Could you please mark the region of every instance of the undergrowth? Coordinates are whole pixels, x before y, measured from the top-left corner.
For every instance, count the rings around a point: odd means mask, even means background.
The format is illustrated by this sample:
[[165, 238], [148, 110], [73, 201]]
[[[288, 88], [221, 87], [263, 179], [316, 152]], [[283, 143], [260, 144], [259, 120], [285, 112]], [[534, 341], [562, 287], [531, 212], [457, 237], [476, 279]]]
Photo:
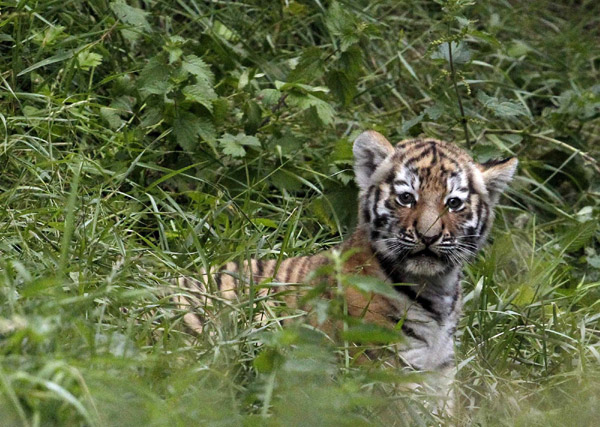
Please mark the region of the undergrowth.
[[[2, 425], [360, 425], [365, 424], [596, 425], [600, 398], [600, 235], [597, 222], [600, 210], [600, 84], [600, 4], [592, 0], [518, 2], [501, 0], [375, 1], [104, 1], [0, 1], [0, 312], [0, 412]], [[323, 334], [303, 327], [280, 329], [277, 312], [263, 312], [263, 304], [231, 303], [201, 337], [184, 329], [181, 311], [164, 295], [170, 279], [233, 260], [278, 258], [315, 253], [336, 246], [356, 223], [356, 188], [353, 182], [351, 142], [364, 129], [376, 129], [393, 141], [422, 134], [454, 142], [470, 150], [479, 161], [516, 154], [521, 162], [518, 177], [501, 203], [490, 244], [468, 270], [463, 284], [466, 304], [458, 335], [458, 407], [454, 419], [437, 419], [404, 384], [410, 379], [388, 369], [355, 365], [344, 348], [324, 342]]]

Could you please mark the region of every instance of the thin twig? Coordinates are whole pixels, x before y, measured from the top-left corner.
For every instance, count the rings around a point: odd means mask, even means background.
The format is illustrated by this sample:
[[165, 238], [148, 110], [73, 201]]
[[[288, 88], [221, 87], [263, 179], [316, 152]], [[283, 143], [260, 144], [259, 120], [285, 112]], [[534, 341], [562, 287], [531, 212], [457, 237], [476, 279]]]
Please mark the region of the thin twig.
[[450, 64], [451, 76], [453, 84], [456, 94], [461, 115], [461, 120], [464, 130], [466, 141], [467, 147], [471, 149], [471, 146], [468, 132], [467, 121], [464, 111], [456, 80], [456, 76], [453, 61], [451, 42], [450, 40], [448, 43], [449, 62]]
[[493, 134], [514, 134], [526, 136], [543, 140], [551, 143], [576, 154], [580, 156], [585, 162], [590, 164], [597, 173], [600, 174], [600, 163], [587, 153], [569, 145], [566, 143], [539, 133], [535, 134], [520, 130], [500, 129], [484, 129], [479, 137], [482, 138], [486, 133]]
[[[277, 104], [271, 108], [271, 113], [274, 114], [285, 105], [285, 101], [287, 98], [289, 94], [285, 93], [286, 94], [282, 94]], [[261, 128], [270, 122], [270, 117], [266, 117], [261, 123], [258, 128]]]

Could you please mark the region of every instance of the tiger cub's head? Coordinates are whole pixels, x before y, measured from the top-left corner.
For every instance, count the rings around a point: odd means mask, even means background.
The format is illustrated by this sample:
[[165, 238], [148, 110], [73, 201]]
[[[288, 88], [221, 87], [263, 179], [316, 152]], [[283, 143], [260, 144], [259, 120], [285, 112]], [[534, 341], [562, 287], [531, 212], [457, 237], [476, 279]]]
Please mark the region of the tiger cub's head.
[[359, 135], [354, 144], [355, 169], [356, 179], [360, 190], [359, 203], [359, 223], [368, 229], [371, 245], [379, 258], [393, 264], [398, 273], [422, 276], [433, 276], [443, 274], [461, 265], [477, 252], [483, 243], [490, 229], [493, 219], [493, 208], [515, 172], [518, 161], [514, 158], [478, 164], [463, 150], [453, 144], [432, 139], [416, 139], [402, 141], [394, 147], [380, 134], [374, 131], [368, 131]]

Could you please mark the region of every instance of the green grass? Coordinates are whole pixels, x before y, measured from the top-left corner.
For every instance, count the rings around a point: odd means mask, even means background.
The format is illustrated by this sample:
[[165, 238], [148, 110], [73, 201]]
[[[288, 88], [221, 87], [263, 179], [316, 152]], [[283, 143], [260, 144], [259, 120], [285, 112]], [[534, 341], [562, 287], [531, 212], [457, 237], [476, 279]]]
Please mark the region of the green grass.
[[[376, 366], [357, 366], [343, 356], [345, 348], [323, 343], [323, 335], [300, 328], [279, 330], [276, 313], [266, 313], [267, 323], [252, 320], [264, 307], [242, 303], [223, 308], [204, 336], [191, 335], [182, 325], [182, 313], [164, 295], [171, 278], [232, 260], [285, 257], [315, 253], [338, 244], [356, 223], [356, 189], [352, 180], [351, 140], [363, 129], [375, 128], [393, 140], [425, 134], [467, 146], [479, 160], [516, 154], [520, 161], [519, 175], [501, 204], [489, 247], [467, 270], [464, 285], [466, 304], [457, 342], [459, 407], [455, 418], [442, 423], [473, 425], [596, 425], [600, 397], [600, 164], [600, 85], [600, 5], [592, 0], [513, 2], [494, 0], [471, 5], [466, 1], [288, 1], [209, 2], [185, 1], [48, 1], [0, 1], [0, 411], [3, 425], [196, 425], [200, 424], [429, 425], [439, 422], [418, 397], [403, 388], [407, 378]], [[451, 40], [453, 72], [447, 59]]]

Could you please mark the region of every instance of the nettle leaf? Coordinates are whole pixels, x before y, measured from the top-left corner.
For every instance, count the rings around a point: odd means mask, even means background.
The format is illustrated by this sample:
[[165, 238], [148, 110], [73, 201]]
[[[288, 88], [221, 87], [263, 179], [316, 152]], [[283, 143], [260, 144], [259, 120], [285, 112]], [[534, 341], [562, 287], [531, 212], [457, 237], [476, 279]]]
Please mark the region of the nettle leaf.
[[239, 133], [235, 136], [231, 134], [227, 133], [220, 138], [219, 137], [219, 142], [224, 154], [233, 156], [234, 157], [243, 157], [247, 154], [244, 146], [260, 147], [260, 141], [256, 137]]
[[[130, 25], [138, 31], [140, 30], [150, 32], [151, 28], [146, 18], [149, 13], [141, 9], [130, 6], [123, 0], [118, 0], [110, 3], [110, 7], [120, 21]], [[129, 30], [123, 30], [123, 34], [128, 40], [133, 41], [137, 40], [140, 35], [138, 32]]]
[[173, 89], [173, 85], [170, 81], [170, 70], [168, 66], [161, 61], [159, 57], [155, 57], [150, 60], [142, 70], [138, 80], [138, 86], [142, 98], [145, 98], [151, 94], [164, 95]]
[[220, 145], [224, 154], [229, 155], [233, 157], [243, 157], [246, 155], [246, 151], [235, 139], [232, 135], [228, 134], [219, 139]]
[[359, 21], [356, 16], [349, 12], [337, 2], [333, 2], [330, 7], [327, 13], [326, 24], [332, 34], [337, 35], [340, 39], [340, 47], [342, 51], [345, 51], [353, 45], [360, 41], [361, 36], [368, 28], [367, 24]]
[[198, 82], [205, 81], [212, 86], [214, 82], [214, 75], [211, 70], [209, 65], [205, 63], [202, 59], [194, 55], [189, 55], [183, 58], [182, 65], [182, 69], [186, 71], [195, 76]]
[[211, 121], [205, 118], [198, 118], [199, 122], [199, 127], [198, 125], [197, 131], [198, 135], [205, 141], [212, 144], [216, 139], [216, 135], [217, 135], [215, 127]]
[[305, 110], [310, 108], [314, 108], [317, 115], [321, 122], [326, 125], [333, 123], [333, 118], [335, 114], [335, 111], [331, 105], [325, 101], [313, 95], [309, 94], [304, 95], [302, 94], [295, 93], [289, 95], [288, 101], [290, 105], [295, 106], [302, 110]]
[[169, 64], [172, 64], [180, 59], [183, 54], [183, 47], [186, 41], [185, 39], [179, 36], [171, 36], [162, 48], [168, 53], [169, 57]]
[[147, 30], [150, 30], [150, 26], [146, 18], [149, 13], [141, 9], [127, 5], [124, 0], [118, 0], [110, 3], [110, 7], [118, 18], [121, 21], [136, 27], [142, 27]]
[[440, 118], [444, 111], [444, 106], [440, 104], [435, 104], [426, 108], [423, 112], [432, 120], [436, 120]]
[[310, 94], [315, 93], [329, 93], [329, 88], [322, 86], [313, 86], [296, 82], [283, 82], [278, 80], [275, 81], [275, 85], [278, 90], [285, 91], [295, 90], [298, 92]]
[[196, 102], [202, 105], [206, 108], [212, 113], [213, 109], [212, 101], [216, 99], [217, 95], [212, 87], [203, 81], [202, 83], [191, 85], [186, 86], [182, 91], [184, 97], [188, 100]]
[[482, 103], [485, 108], [489, 110], [498, 117], [503, 118], [527, 115], [527, 109], [522, 104], [504, 100], [501, 100], [495, 97], [491, 97], [481, 91], [477, 94], [477, 99]]
[[207, 120], [197, 116], [189, 112], [180, 112], [173, 122], [173, 129], [177, 142], [184, 150], [193, 152], [196, 148], [199, 137], [208, 142], [212, 142], [215, 137], [215, 133], [214, 126]]
[[240, 144], [248, 146], [260, 147], [260, 141], [255, 136], [247, 135], [241, 133], [236, 136]]
[[341, 51], [345, 51], [351, 46], [360, 41], [360, 33], [358, 32], [356, 27], [352, 28], [345, 28], [340, 35], [341, 45]]
[[276, 89], [263, 89], [258, 93], [258, 97], [262, 100], [263, 105], [270, 107], [276, 105], [279, 101], [282, 95], [280, 91]]
[[287, 129], [281, 136], [277, 138], [273, 141], [272, 145], [279, 146], [280, 152], [284, 155], [290, 155], [295, 153], [302, 148], [302, 142]]
[[327, 125], [333, 123], [333, 118], [335, 114], [335, 110], [326, 102], [315, 97], [314, 103], [313, 107], [315, 108], [317, 115], [323, 124]]
[[355, 81], [351, 81], [345, 72], [337, 70], [334, 70], [328, 74], [326, 80], [328, 86], [339, 102], [345, 106], [349, 105], [356, 94], [357, 90]]
[[143, 128], [153, 126], [160, 122], [163, 118], [163, 114], [162, 109], [154, 106], [145, 110], [142, 116], [142, 119], [140, 124]]
[[335, 144], [331, 154], [331, 158], [333, 162], [343, 162], [347, 163], [352, 164], [353, 156], [353, 144], [349, 140], [344, 138], [345, 139], [339, 139]]
[[320, 48], [314, 47], [310, 47], [303, 51], [294, 68], [289, 74], [287, 78], [287, 82], [314, 81], [321, 77], [324, 71], [324, 64], [322, 58], [323, 53]]
[[[466, 44], [462, 42], [458, 42], [451, 41], [452, 57], [453, 63], [458, 64], [467, 63], [471, 58], [471, 53]], [[449, 47], [448, 43], [443, 43], [438, 46], [437, 51], [433, 53], [431, 57], [434, 59], [443, 59], [449, 62], [450, 60], [450, 56]]]
[[117, 109], [108, 107], [100, 107], [100, 114], [101, 118], [105, 121], [112, 130], [118, 129], [125, 122], [121, 118], [119, 114]]
[[600, 269], [600, 256], [596, 255], [594, 256], [587, 256], [586, 259], [587, 263], [591, 266], [596, 269]]
[[412, 127], [421, 122], [424, 117], [425, 113], [421, 113], [421, 114], [411, 119], [402, 122], [401, 133], [406, 134]]
[[111, 129], [115, 130], [121, 127], [126, 122], [121, 118], [132, 114], [132, 110], [135, 103], [135, 98], [133, 97], [123, 95], [112, 101], [108, 107], [101, 107], [100, 112], [101, 118], [108, 124]]
[[115, 99], [110, 103], [110, 107], [118, 110], [120, 114], [132, 114], [133, 107], [136, 103], [136, 99], [134, 97], [130, 96], [123, 95]]

